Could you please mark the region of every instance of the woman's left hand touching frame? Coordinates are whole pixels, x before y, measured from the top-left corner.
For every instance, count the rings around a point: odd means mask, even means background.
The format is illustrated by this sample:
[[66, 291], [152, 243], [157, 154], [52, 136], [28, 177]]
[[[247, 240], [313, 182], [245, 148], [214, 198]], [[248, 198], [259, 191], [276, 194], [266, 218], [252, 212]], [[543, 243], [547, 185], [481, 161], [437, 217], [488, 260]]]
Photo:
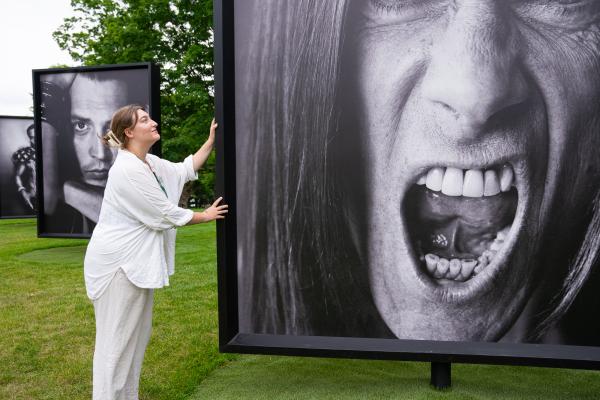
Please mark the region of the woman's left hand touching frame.
[[[228, 211], [228, 206], [225, 204], [218, 204], [222, 201], [222, 197], [220, 197], [214, 201], [212, 205], [207, 208], [202, 212], [195, 212], [192, 219], [188, 224], [193, 224], [212, 221], [213, 220], [224, 219]], [[214, 118], [212, 118], [208, 139], [206, 141], [193, 157], [194, 168], [197, 172], [205, 162], [213, 148], [215, 140], [218, 125]]]
[[204, 144], [200, 148], [193, 156], [193, 160], [194, 170], [197, 171], [202, 167], [208, 158], [214, 146], [216, 134], [216, 132], [218, 125], [214, 118], [213, 118], [211, 122], [209, 134], [208, 138]]

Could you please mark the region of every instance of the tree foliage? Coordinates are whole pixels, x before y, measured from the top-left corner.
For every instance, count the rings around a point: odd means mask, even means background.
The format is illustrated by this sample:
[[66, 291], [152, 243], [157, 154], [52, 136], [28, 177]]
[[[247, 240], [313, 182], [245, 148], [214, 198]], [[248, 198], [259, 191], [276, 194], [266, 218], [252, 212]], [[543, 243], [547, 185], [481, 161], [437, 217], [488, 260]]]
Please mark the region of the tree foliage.
[[[63, 24], [52, 35], [61, 48], [68, 51], [73, 59], [85, 65], [113, 64], [151, 61], [161, 67], [161, 131], [163, 156], [168, 159], [179, 160], [194, 152], [206, 139], [210, 122], [214, 113], [212, 67], [213, 63], [212, 34], [212, 0], [71, 0], [74, 16], [65, 19]], [[214, 165], [214, 156], [210, 157], [202, 171], [201, 178], [185, 191], [188, 196], [192, 192], [204, 205], [213, 199]]]

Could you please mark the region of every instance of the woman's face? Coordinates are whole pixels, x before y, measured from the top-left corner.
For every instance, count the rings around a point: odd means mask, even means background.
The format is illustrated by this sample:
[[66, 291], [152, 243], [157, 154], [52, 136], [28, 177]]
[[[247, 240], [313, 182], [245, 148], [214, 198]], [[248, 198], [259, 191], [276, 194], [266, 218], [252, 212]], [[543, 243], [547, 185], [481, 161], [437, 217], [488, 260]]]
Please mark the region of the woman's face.
[[158, 124], [153, 120], [152, 120], [147, 112], [143, 110], [137, 110], [137, 121], [133, 128], [126, 130], [126, 134], [129, 138], [130, 143], [132, 142], [136, 142], [140, 144], [144, 147], [149, 147], [159, 140], [160, 136], [157, 129]]
[[564, 272], [543, 259], [561, 245], [563, 235], [572, 233], [583, 206], [590, 202], [590, 184], [598, 169], [598, 108], [600, 104], [600, 1], [591, 0], [359, 0], [350, 2], [345, 49], [345, 74], [355, 88], [361, 139], [367, 161], [368, 203], [368, 254], [371, 288], [378, 310], [389, 328], [400, 338], [447, 340], [496, 340], [511, 327], [530, 298], [538, 278]]

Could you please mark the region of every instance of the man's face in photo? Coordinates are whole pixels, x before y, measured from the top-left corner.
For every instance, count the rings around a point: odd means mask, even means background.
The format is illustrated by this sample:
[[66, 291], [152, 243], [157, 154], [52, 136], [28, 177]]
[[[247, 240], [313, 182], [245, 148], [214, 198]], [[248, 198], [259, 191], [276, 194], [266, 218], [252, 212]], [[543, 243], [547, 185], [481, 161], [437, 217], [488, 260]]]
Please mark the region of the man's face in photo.
[[27, 134], [30, 144], [31, 147], [34, 147], [35, 143], [35, 131], [33, 126], [27, 129]]
[[127, 102], [125, 86], [120, 82], [115, 80], [106, 80], [100, 81], [89, 79], [84, 73], [76, 76], [70, 89], [71, 103], [71, 123], [73, 134], [73, 143], [84, 183], [95, 186], [105, 186], [108, 176], [108, 172], [115, 158], [115, 151], [103, 145], [101, 138], [110, 127], [110, 123], [113, 113]]
[[364, 207], [368, 212], [368, 264], [371, 290], [378, 310], [389, 328], [400, 338], [444, 340], [497, 340], [515, 323], [542, 277], [564, 276], [567, 267], [551, 258], [573, 233], [581, 230], [581, 215], [594, 196], [592, 182], [598, 173], [600, 82], [600, 2], [593, 0], [570, 2], [555, 0], [459, 0], [455, 1], [363, 0], [350, 2], [351, 33], [346, 40], [349, 80], [355, 89], [360, 127], [356, 136], [364, 150], [369, 198]]

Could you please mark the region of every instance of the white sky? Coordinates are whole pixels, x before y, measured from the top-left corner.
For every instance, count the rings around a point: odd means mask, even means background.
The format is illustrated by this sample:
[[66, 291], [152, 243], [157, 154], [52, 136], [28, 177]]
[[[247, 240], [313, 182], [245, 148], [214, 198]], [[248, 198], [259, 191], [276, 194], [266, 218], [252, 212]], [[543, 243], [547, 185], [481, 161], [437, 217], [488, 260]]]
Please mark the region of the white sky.
[[32, 75], [31, 70], [46, 68], [57, 64], [76, 65], [67, 52], [60, 49], [52, 37], [52, 32], [60, 26], [64, 18], [73, 15], [70, 5], [70, 0], [0, 0], [0, 115], [32, 116]]

